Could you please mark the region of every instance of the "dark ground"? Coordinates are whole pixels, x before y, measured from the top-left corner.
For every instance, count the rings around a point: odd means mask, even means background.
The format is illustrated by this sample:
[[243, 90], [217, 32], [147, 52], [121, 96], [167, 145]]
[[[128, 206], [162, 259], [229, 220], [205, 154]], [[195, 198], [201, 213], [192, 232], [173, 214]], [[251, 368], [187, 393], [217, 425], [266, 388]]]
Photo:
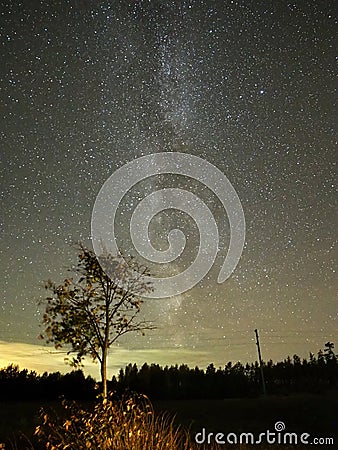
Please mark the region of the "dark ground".
[[[338, 391], [333, 391], [323, 394], [303, 394], [284, 396], [270, 396], [263, 398], [214, 400], [162, 401], [154, 402], [155, 411], [168, 411], [176, 416], [177, 422], [185, 426], [190, 426], [192, 437], [204, 427], [209, 432], [222, 432], [226, 434], [232, 432], [250, 432], [258, 434], [267, 430], [274, 432], [274, 426], [276, 422], [281, 421], [285, 423], [285, 431], [311, 434], [309, 440], [313, 437], [334, 437], [336, 443], [332, 446], [317, 446], [311, 444], [311, 448], [324, 448], [338, 449]], [[50, 406], [58, 410], [58, 402], [44, 404], [40, 402], [0, 402], [0, 443], [10, 439], [14, 442], [14, 437], [20, 430], [31, 440], [35, 426], [39, 423], [38, 412], [41, 406]], [[11, 445], [7, 445], [6, 450], [11, 449]]]
[[155, 407], [175, 413], [179, 422], [191, 426], [191, 434], [193, 435], [204, 427], [207, 431], [228, 433], [233, 432], [250, 432], [258, 434], [267, 430], [274, 432], [274, 424], [279, 421], [284, 422], [286, 432], [308, 433], [313, 437], [334, 437], [335, 445], [330, 447], [338, 450], [338, 391], [328, 393], [319, 395], [304, 394], [285, 396], [273, 396], [265, 398], [185, 401], [175, 401], [157, 402]]

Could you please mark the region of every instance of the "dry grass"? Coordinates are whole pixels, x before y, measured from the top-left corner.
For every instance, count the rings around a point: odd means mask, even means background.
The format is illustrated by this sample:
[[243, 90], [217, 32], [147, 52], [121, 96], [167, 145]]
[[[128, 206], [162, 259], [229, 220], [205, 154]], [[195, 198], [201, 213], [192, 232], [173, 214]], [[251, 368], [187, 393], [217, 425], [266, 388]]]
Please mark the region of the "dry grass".
[[[49, 413], [45, 411], [41, 412], [42, 423], [36, 429], [35, 433], [44, 449], [53, 450], [99, 450], [193, 450], [248, 449], [253, 447], [245, 445], [199, 445], [194, 442], [187, 430], [176, 424], [173, 417], [167, 413], [155, 414], [151, 403], [147, 397], [140, 395], [133, 395], [117, 399], [111, 398], [104, 403], [99, 401], [92, 410], [85, 409], [75, 403], [63, 403], [64, 410], [62, 414]], [[266, 446], [255, 446], [255, 450], [269, 448]], [[284, 450], [295, 447], [283, 446]]]
[[65, 414], [66, 419], [61, 419], [45, 412], [42, 413], [43, 424], [37, 427], [35, 433], [45, 444], [45, 448], [51, 450], [67, 449], [78, 450], [91, 449], [114, 450], [134, 450], [143, 449], [166, 450], [179, 450], [192, 448], [189, 444], [189, 435], [180, 427], [175, 425], [173, 418], [166, 414], [156, 416], [149, 400], [144, 396], [129, 396], [119, 400], [110, 399], [103, 403], [97, 403], [92, 412], [81, 408], [75, 404], [69, 404], [64, 402]]

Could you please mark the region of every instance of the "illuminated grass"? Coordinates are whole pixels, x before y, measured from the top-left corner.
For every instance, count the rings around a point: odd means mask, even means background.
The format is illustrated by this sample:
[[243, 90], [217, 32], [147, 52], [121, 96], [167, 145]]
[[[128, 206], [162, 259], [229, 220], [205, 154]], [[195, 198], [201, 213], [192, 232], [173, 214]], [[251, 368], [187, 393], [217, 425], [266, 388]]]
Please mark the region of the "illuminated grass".
[[[115, 450], [185, 450], [248, 449], [253, 447], [245, 445], [218, 445], [214, 444], [197, 445], [192, 439], [187, 430], [176, 424], [173, 417], [167, 413], [155, 414], [151, 403], [147, 397], [142, 395], [131, 395], [118, 399], [110, 398], [106, 403], [98, 402], [92, 411], [84, 409], [74, 403], [63, 402], [64, 410], [62, 417], [42, 411], [41, 415], [42, 424], [37, 427], [35, 432], [44, 448], [50, 450], [82, 450], [86, 449]], [[254, 446], [255, 449], [272, 448], [267, 446]], [[283, 449], [296, 448], [283, 445]]]

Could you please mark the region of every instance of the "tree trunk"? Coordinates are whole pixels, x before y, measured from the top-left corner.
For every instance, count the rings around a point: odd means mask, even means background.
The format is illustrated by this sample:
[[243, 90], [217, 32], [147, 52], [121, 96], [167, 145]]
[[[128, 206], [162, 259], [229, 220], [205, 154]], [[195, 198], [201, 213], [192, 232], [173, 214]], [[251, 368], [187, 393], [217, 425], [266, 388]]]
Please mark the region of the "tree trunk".
[[102, 353], [101, 370], [102, 393], [104, 403], [107, 399], [107, 393], [108, 395], [107, 388], [107, 349], [103, 349]]

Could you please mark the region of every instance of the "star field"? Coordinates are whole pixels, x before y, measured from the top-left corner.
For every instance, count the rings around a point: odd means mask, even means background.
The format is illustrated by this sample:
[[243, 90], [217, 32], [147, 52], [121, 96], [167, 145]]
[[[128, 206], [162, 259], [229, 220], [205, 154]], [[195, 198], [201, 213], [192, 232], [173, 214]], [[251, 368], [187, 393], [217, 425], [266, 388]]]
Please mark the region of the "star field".
[[[271, 1], [141, 1], [134, 2], [115, 1], [82, 2], [68, 1], [4, 2], [1, 9], [1, 168], [0, 251], [2, 267], [0, 313], [0, 341], [36, 344], [41, 314], [36, 302], [44, 293], [43, 280], [63, 280], [76, 255], [70, 244], [79, 240], [90, 246], [90, 220], [94, 201], [103, 183], [118, 168], [137, 157], [163, 151], [181, 151], [201, 157], [218, 167], [231, 181], [242, 203], [246, 220], [246, 243], [240, 262], [232, 276], [223, 284], [217, 284], [217, 275], [227, 251], [229, 228], [226, 215], [217, 199], [199, 183], [176, 176], [151, 177], [129, 192], [118, 210], [117, 231], [122, 241], [131, 246], [127, 225], [137, 202], [152, 191], [164, 187], [178, 187], [192, 191], [209, 206], [219, 227], [220, 251], [208, 276], [191, 291], [171, 299], [146, 301], [144, 315], [160, 327], [142, 340], [128, 336], [121, 343], [122, 348], [154, 350], [157, 360], [166, 363], [165, 351], [175, 349], [184, 351], [183, 362], [202, 365], [213, 361], [219, 365], [230, 359], [251, 360], [256, 358], [253, 330], [259, 328], [264, 358], [282, 358], [288, 354], [315, 352], [329, 340], [334, 341], [337, 324], [335, 233], [336, 223], [334, 77], [334, 2]], [[182, 261], [165, 267], [168, 273], [175, 273], [188, 265], [194, 254], [199, 232], [185, 215], [168, 211], [157, 218], [149, 229], [156, 248], [165, 245], [167, 232], [179, 223], [187, 238], [187, 250]]]

